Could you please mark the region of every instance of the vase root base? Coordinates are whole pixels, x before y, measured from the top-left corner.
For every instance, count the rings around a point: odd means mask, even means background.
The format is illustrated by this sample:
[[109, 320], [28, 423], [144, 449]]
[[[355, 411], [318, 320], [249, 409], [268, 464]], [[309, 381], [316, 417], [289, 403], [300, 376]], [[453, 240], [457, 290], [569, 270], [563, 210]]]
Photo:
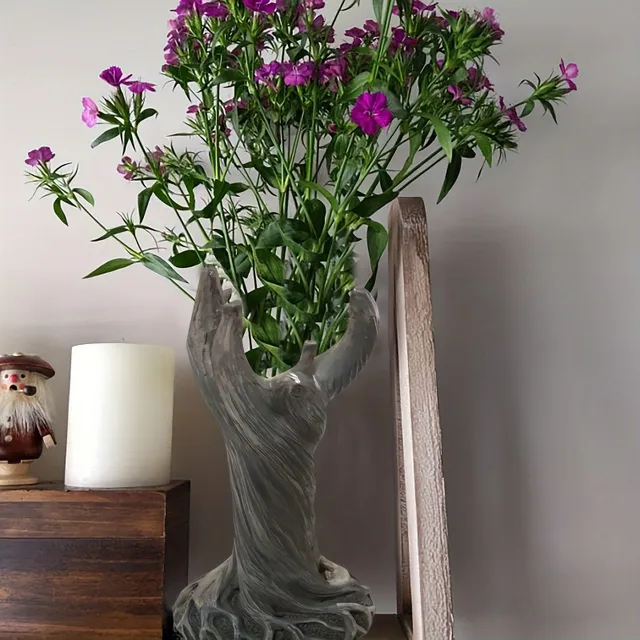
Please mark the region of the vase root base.
[[[314, 602], [306, 598], [297, 598], [291, 593], [290, 607], [271, 607], [271, 611], [246, 611], [240, 601], [238, 586], [220, 593], [217, 587], [213, 571], [199, 581], [191, 585], [182, 593], [174, 610], [176, 640], [355, 640], [368, 633], [373, 621], [374, 607], [367, 589], [355, 581], [350, 575], [346, 581], [342, 575], [335, 594]], [[333, 567], [347, 574], [346, 570], [331, 563]], [[332, 584], [330, 576], [327, 583]]]

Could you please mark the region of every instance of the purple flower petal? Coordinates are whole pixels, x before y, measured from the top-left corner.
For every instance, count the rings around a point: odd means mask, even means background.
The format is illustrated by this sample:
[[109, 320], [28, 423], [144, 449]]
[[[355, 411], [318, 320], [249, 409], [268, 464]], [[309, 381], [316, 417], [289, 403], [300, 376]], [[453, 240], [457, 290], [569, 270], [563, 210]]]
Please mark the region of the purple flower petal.
[[114, 87], [118, 87], [122, 85], [122, 84], [126, 84], [131, 77], [131, 75], [124, 77], [121, 67], [113, 66], [105, 70], [100, 74], [100, 78], [106, 82], [110, 85]]
[[202, 5], [202, 15], [208, 17], [216, 19], [225, 19], [229, 14], [229, 9], [221, 2], [216, 1], [212, 2], [208, 2]]
[[351, 111], [351, 119], [366, 135], [374, 135], [380, 131], [380, 129], [388, 126], [394, 117], [391, 112], [387, 107], [387, 99], [384, 93], [380, 92], [372, 93], [367, 91], [360, 95], [357, 99]]
[[97, 123], [99, 110], [96, 104], [92, 99], [88, 97], [84, 97], [82, 100], [83, 110], [81, 117], [86, 126], [90, 128], [94, 127]]
[[393, 119], [393, 113], [388, 109], [383, 109], [373, 114], [373, 117], [376, 123], [382, 128], [386, 128], [390, 124]]
[[30, 166], [36, 166], [41, 163], [47, 163], [52, 160], [55, 156], [50, 147], [44, 146], [33, 150], [28, 153], [28, 157], [24, 162]]
[[365, 37], [366, 36], [366, 32], [362, 29], [357, 27], [353, 27], [344, 32], [346, 37], [361, 39]]
[[374, 36], [380, 36], [380, 27], [379, 23], [373, 20], [367, 20], [364, 24], [364, 30], [370, 34]]
[[156, 92], [155, 85], [151, 83], [140, 81], [136, 81], [132, 82], [128, 82], [127, 85], [130, 91], [134, 94], [141, 94], [147, 91], [152, 92]]

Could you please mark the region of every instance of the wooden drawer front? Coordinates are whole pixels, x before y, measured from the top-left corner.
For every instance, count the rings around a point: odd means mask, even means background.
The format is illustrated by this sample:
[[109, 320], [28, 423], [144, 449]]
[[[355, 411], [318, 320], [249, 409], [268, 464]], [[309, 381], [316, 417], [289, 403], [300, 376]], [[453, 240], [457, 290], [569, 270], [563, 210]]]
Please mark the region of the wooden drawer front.
[[4, 640], [54, 640], [96, 640], [101, 638], [158, 640], [162, 637], [164, 541], [160, 540], [104, 540], [0, 539], [0, 637]]
[[0, 538], [160, 538], [164, 535], [165, 517], [165, 496], [156, 492], [94, 492], [75, 491], [71, 492], [57, 491], [10, 491], [2, 494], [0, 501]]

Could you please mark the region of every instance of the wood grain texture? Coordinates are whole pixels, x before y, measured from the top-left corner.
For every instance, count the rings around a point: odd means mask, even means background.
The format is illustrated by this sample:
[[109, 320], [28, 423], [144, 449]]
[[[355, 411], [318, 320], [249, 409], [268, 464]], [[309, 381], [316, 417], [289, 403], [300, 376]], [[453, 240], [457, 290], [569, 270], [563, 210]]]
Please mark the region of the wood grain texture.
[[51, 485], [0, 492], [0, 640], [23, 640], [37, 639], [93, 640], [103, 638], [161, 640], [167, 625], [169, 605], [187, 582], [188, 556], [189, 483], [178, 483], [162, 488], [121, 490], [67, 491], [64, 487]]
[[101, 490], [97, 491], [65, 490], [62, 485], [47, 484], [24, 488], [4, 489], [0, 491], [0, 538], [94, 538], [150, 538], [163, 536], [165, 528], [165, 503], [177, 505], [168, 511], [168, 517], [184, 520], [184, 514], [178, 510], [188, 508], [188, 502], [178, 496], [189, 489], [187, 485], [176, 483], [160, 489], [153, 488], [132, 490]]
[[442, 443], [439, 419], [430, 284], [426, 210], [420, 198], [400, 198], [392, 206], [390, 217], [390, 338], [393, 382], [395, 396], [397, 448], [399, 545], [398, 603], [401, 620], [408, 635], [418, 640], [449, 640], [453, 638], [453, 616], [448, 548], [444, 478], [442, 467]]

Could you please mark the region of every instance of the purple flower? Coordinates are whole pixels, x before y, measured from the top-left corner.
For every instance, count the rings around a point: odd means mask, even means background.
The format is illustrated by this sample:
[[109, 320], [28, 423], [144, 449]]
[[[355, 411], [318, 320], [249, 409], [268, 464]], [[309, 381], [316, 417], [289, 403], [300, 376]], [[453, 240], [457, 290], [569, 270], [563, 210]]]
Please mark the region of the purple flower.
[[391, 53], [395, 53], [398, 49], [403, 50], [408, 53], [412, 52], [415, 48], [419, 41], [415, 38], [408, 36], [402, 28], [394, 27], [392, 29], [393, 36], [390, 46]]
[[28, 157], [25, 161], [26, 164], [30, 166], [36, 166], [41, 163], [47, 163], [55, 157], [55, 155], [49, 147], [43, 147], [45, 146], [33, 150], [28, 153]]
[[275, 2], [272, 3], [268, 0], [242, 0], [244, 5], [250, 10], [257, 13], [264, 14], [273, 14], [276, 10], [276, 6]]
[[284, 63], [283, 67], [284, 81], [285, 85], [290, 86], [300, 86], [308, 84], [312, 77], [315, 69], [315, 64], [312, 62], [301, 62], [296, 64], [288, 63]]
[[92, 99], [88, 97], [84, 97], [82, 100], [83, 109], [82, 116], [82, 121], [90, 128], [94, 127], [97, 123], [99, 110], [97, 105]]
[[156, 91], [154, 84], [148, 82], [140, 81], [135, 81], [131, 82], [128, 82], [127, 85], [130, 91], [134, 94], [141, 94], [147, 91], [152, 92]]
[[324, 0], [304, 0], [304, 5], [306, 9], [320, 9], [325, 7], [325, 3]]
[[468, 78], [469, 82], [474, 90], [486, 89], [487, 90], [493, 90], [495, 87], [487, 77], [476, 67], [474, 65], [468, 69]]
[[436, 58], [436, 63], [437, 67], [441, 70], [444, 68], [445, 64], [445, 59], [443, 58], [438, 58], [437, 60]]
[[561, 60], [560, 65], [561, 76], [561, 80], [565, 81], [568, 86], [570, 91], [577, 91], [577, 86], [574, 81], [579, 75], [579, 68], [577, 64], [573, 63], [565, 64], [564, 60]]
[[393, 118], [392, 112], [388, 108], [386, 95], [381, 92], [373, 92], [366, 91], [358, 97], [351, 111], [351, 119], [366, 135], [375, 135], [382, 129], [388, 127]]
[[110, 85], [114, 87], [118, 87], [122, 85], [127, 83], [131, 77], [131, 74], [125, 77], [123, 75], [122, 69], [116, 66], [112, 66], [105, 70], [100, 74], [100, 78], [106, 82]]
[[282, 74], [283, 69], [283, 65], [276, 61], [264, 64], [255, 71], [254, 77], [257, 82], [264, 84], [275, 90], [274, 79]]
[[[317, 15], [313, 20], [310, 26], [312, 30], [317, 31], [323, 28], [325, 24], [325, 18], [321, 15]], [[307, 32], [307, 27], [305, 21], [302, 15], [298, 18], [298, 28], [300, 33]]]
[[477, 17], [480, 21], [489, 25], [493, 32], [495, 38], [498, 40], [502, 39], [505, 33], [501, 28], [497, 18], [497, 15], [494, 9], [487, 6], [482, 12], [476, 12]]
[[117, 172], [123, 176], [125, 180], [132, 181], [138, 168], [138, 164], [132, 160], [129, 156], [124, 156], [121, 161], [122, 163], [117, 166]]
[[447, 90], [452, 96], [453, 101], [461, 104], [465, 106], [472, 104], [472, 100], [469, 98], [464, 96], [464, 94], [460, 85], [450, 85]]
[[165, 154], [165, 152], [158, 146], [156, 146], [154, 150], [150, 153], [152, 159], [157, 163], [160, 163], [163, 158], [164, 158]]
[[364, 24], [364, 30], [370, 34], [374, 36], [380, 36], [380, 27], [379, 23], [373, 20], [367, 20]]
[[526, 132], [527, 128], [524, 122], [520, 118], [515, 107], [507, 108], [503, 96], [499, 96], [499, 108], [511, 121], [521, 132]]
[[520, 118], [515, 107], [511, 107], [513, 108], [508, 109], [506, 113], [507, 116], [512, 122], [521, 132], [527, 132], [527, 127], [523, 121]]
[[188, 107], [186, 113], [189, 114], [198, 114], [202, 107], [202, 104], [193, 104]]
[[356, 48], [362, 46], [362, 39], [356, 38], [350, 43], [342, 43], [339, 48], [339, 52], [344, 55]]
[[[437, 3], [427, 5], [420, 0], [413, 0], [412, 7], [412, 13], [416, 14], [434, 11], [437, 7]], [[394, 6], [392, 10], [392, 15], [400, 15], [400, 11], [398, 6]]]
[[330, 123], [327, 129], [330, 134], [336, 134], [338, 131], [338, 126], [334, 123]]
[[357, 27], [353, 27], [345, 31], [345, 36], [356, 39], [362, 39], [366, 36], [366, 32], [362, 29]]
[[337, 91], [338, 83], [344, 83], [347, 78], [347, 73], [348, 63], [345, 57], [340, 57], [326, 62], [320, 67], [319, 74], [320, 83], [324, 85], [329, 85], [330, 90]]
[[229, 14], [229, 10], [225, 5], [218, 1], [214, 1], [205, 3], [202, 7], [202, 15], [208, 17], [216, 19], [225, 19]]
[[201, 13], [203, 5], [203, 0], [180, 0], [179, 5], [173, 11], [180, 16], [185, 16], [189, 15], [193, 13]]

